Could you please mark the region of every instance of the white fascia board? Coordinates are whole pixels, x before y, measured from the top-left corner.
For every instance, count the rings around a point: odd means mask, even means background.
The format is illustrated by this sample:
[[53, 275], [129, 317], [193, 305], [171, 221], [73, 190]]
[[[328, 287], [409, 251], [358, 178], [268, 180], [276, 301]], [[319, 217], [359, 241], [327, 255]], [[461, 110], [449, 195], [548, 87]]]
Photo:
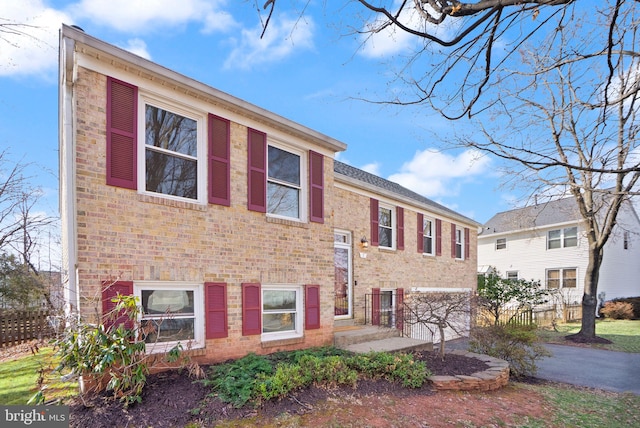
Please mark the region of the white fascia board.
[[492, 238], [509, 236], [520, 233], [539, 231], [550, 230], [567, 227], [568, 226], [579, 226], [584, 221], [580, 220], [574, 220], [566, 222], [552, 224], [536, 227], [527, 228], [519, 229], [514, 229], [509, 231], [501, 232], [497, 232], [486, 235], [478, 234], [478, 240], [486, 240]]

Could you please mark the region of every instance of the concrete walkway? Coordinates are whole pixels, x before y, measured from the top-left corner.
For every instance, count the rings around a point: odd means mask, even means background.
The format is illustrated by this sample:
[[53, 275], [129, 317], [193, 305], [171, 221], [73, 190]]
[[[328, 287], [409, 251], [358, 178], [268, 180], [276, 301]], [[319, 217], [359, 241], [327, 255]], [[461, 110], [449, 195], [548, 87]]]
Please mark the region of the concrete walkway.
[[[537, 362], [538, 370], [536, 377], [547, 380], [600, 389], [616, 392], [629, 392], [640, 396], [640, 354], [619, 352], [563, 345], [546, 344], [547, 349], [552, 353], [552, 357], [546, 357]], [[447, 350], [460, 349], [467, 349], [468, 340], [465, 338], [448, 341], [445, 346]]]

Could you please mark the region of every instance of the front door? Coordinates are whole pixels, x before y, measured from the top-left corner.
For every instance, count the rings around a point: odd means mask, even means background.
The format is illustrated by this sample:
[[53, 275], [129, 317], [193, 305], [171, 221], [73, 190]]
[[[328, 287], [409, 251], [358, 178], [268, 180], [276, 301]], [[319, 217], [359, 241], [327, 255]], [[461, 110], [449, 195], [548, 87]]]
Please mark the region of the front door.
[[351, 234], [348, 232], [340, 232], [336, 231], [334, 234], [334, 260], [335, 272], [334, 281], [335, 303], [335, 317], [338, 319], [352, 318], [352, 279]]

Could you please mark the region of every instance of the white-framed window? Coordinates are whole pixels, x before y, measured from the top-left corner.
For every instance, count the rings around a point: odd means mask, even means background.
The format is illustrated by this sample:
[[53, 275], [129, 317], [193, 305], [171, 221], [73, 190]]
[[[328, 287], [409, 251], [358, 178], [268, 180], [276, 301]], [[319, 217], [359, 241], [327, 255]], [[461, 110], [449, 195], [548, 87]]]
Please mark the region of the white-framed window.
[[144, 339], [147, 344], [147, 352], [162, 352], [170, 349], [180, 343], [184, 349], [204, 347], [204, 304], [203, 285], [194, 283], [170, 282], [134, 282], [134, 293], [140, 300], [141, 307], [140, 322], [142, 329], [146, 333]]
[[379, 222], [378, 226], [379, 232], [379, 247], [391, 249], [395, 248], [396, 237], [395, 235], [396, 215], [396, 211], [394, 207], [380, 203], [379, 206]]
[[297, 220], [301, 220], [305, 217], [306, 195], [303, 177], [306, 177], [305, 153], [271, 144], [268, 145], [267, 174], [267, 213], [273, 216]]
[[505, 238], [497, 238], [495, 246], [496, 250], [501, 250], [506, 249], [507, 245], [507, 239]]
[[464, 257], [464, 229], [460, 227], [456, 227], [455, 232], [455, 249], [456, 259], [463, 259]]
[[569, 247], [573, 247], [577, 246], [577, 226], [567, 228], [552, 230], [548, 231], [547, 240], [547, 249], [555, 249]]
[[138, 183], [144, 183], [143, 192], [170, 198], [206, 203], [206, 160], [205, 115], [157, 98], [142, 94], [139, 101], [139, 140], [145, 142], [138, 147]]
[[303, 287], [299, 285], [262, 285], [262, 340], [266, 341], [302, 337], [303, 333], [304, 314], [303, 311]]
[[506, 278], [510, 280], [518, 280], [518, 271], [507, 271], [506, 274]]
[[546, 269], [546, 281], [548, 289], [569, 288], [577, 288], [577, 268], [558, 268], [556, 269]]
[[435, 255], [434, 234], [434, 224], [433, 220], [424, 217], [423, 224], [423, 254]]

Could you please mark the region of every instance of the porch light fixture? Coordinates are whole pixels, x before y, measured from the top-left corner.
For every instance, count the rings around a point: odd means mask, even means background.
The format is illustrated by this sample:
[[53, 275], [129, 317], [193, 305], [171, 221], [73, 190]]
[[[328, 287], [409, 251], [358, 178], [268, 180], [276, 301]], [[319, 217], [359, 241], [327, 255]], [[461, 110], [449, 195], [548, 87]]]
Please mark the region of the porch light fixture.
[[360, 244], [362, 249], [364, 249], [368, 248], [368, 242], [367, 238], [363, 236], [361, 239]]

